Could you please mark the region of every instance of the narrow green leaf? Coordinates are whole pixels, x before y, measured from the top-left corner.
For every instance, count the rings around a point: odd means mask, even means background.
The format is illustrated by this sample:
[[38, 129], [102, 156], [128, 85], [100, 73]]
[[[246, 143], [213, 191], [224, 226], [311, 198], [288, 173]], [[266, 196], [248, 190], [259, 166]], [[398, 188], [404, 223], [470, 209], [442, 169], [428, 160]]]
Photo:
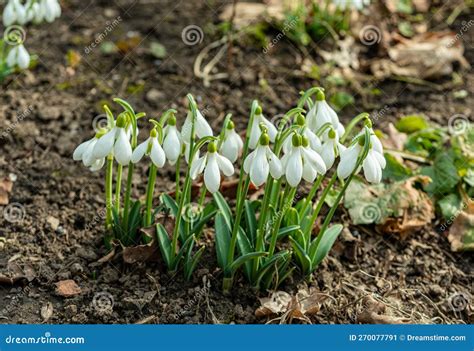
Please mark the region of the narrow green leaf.
[[227, 267], [227, 257], [229, 249], [231, 238], [231, 234], [225, 220], [225, 216], [220, 212], [218, 212], [215, 218], [215, 242], [216, 250], [218, 265], [222, 268]]
[[295, 208], [291, 207], [287, 209], [287, 210], [284, 217], [284, 223], [288, 226], [300, 225], [301, 221], [300, 222], [300, 217], [298, 212]]
[[213, 196], [217, 206], [220, 210], [222, 215], [229, 230], [231, 232], [233, 227], [232, 214], [231, 210], [227, 202], [223, 196], [219, 192], [215, 192]]
[[255, 243], [256, 237], [257, 221], [255, 212], [251, 202], [249, 200], [245, 200], [244, 207], [245, 205], [245, 216], [247, 229], [246, 233], [248, 234], [250, 240], [254, 245]]
[[172, 251], [171, 242], [165, 229], [164, 226], [160, 223], [159, 222], [156, 226], [156, 230], [157, 238], [162, 256], [169, 270], [172, 266], [172, 255], [171, 249]]
[[192, 260], [188, 260], [187, 263], [187, 267], [185, 275], [185, 279], [189, 281], [192, 275], [192, 274], [196, 268], [199, 261], [205, 249], [205, 248], [203, 245], [196, 253], [192, 258]]
[[177, 217], [178, 213], [178, 206], [176, 202], [172, 197], [167, 194], [162, 194], [161, 197], [161, 201], [165, 206], [172, 214], [175, 218]]
[[311, 260], [303, 248], [294, 238], [290, 236], [289, 238], [291, 242], [299, 264], [304, 274], [307, 274], [311, 272]]
[[316, 248], [315, 254], [311, 258], [312, 264], [313, 262], [313, 267], [317, 267], [320, 263], [327, 255], [343, 228], [342, 224], [337, 224], [327, 229], [324, 233], [319, 234], [323, 235]]
[[[242, 228], [240, 226], [237, 236], [237, 245], [242, 256], [250, 253], [254, 251], [254, 249], [252, 243], [250, 242], [248, 237]], [[247, 261], [244, 266], [244, 271], [247, 278], [248, 279], [250, 279], [252, 270], [252, 263], [249, 261]]]
[[232, 272], [232, 274], [236, 274], [235, 273], [239, 267], [248, 261], [267, 255], [267, 252], [251, 252], [238, 258], [233, 262], [229, 265], [228, 270]]
[[291, 226], [280, 228], [278, 232], [278, 240], [282, 239], [294, 232], [300, 229], [300, 225], [291, 225]]

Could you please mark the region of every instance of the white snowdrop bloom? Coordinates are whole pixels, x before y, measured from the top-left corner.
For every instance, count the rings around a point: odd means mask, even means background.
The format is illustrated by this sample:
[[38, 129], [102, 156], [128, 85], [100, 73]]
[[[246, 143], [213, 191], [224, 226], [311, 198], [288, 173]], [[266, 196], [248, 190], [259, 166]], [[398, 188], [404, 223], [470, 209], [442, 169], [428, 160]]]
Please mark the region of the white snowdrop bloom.
[[[212, 129], [207, 121], [198, 109], [195, 121], [194, 129], [195, 135], [199, 138], [201, 138], [214, 135]], [[186, 118], [182, 128], [182, 132], [181, 133], [184, 141], [189, 142], [191, 138], [192, 128], [192, 124], [193, 116], [191, 111], [189, 111]]]
[[262, 123], [267, 130], [267, 133], [269, 137], [271, 142], [274, 142], [278, 133], [277, 128], [267, 119], [262, 115], [262, 110], [260, 106], [257, 108], [253, 119], [249, 141], [249, 146], [252, 150], [256, 148], [260, 137], [262, 133], [260, 126]]
[[229, 121], [225, 130], [224, 133], [223, 141], [221, 145], [219, 150], [221, 154], [232, 162], [235, 162], [242, 151], [244, 144], [239, 134], [235, 130], [235, 126], [233, 122]]
[[283, 174], [283, 168], [281, 162], [278, 158], [272, 151], [269, 146], [270, 139], [268, 134], [263, 134], [260, 138], [259, 144], [254, 151], [251, 152], [246, 158], [243, 165], [245, 171], [249, 176], [252, 183], [258, 187], [265, 183], [269, 174], [275, 179], [279, 179]]
[[42, 0], [41, 3], [43, 14], [45, 20], [50, 23], [52, 22], [61, 15], [61, 8], [58, 1], [56, 0]]
[[315, 103], [307, 114], [306, 118], [308, 127], [314, 132], [317, 132], [325, 123], [330, 123], [340, 136], [344, 135], [345, 130], [344, 126], [340, 123], [337, 114], [330, 106], [326, 101], [324, 93], [322, 91], [318, 91]]
[[161, 146], [158, 140], [158, 134], [155, 128], [150, 133], [150, 137], [145, 141], [137, 146], [133, 152], [131, 158], [131, 163], [137, 163], [142, 159], [145, 154], [149, 156], [153, 163], [157, 168], [163, 167], [166, 161], [166, 157], [165, 152]]
[[[362, 166], [366, 180], [374, 184], [380, 183], [382, 176], [382, 171], [386, 165], [386, 161], [383, 155], [383, 148], [379, 145], [374, 144], [372, 137], [373, 136], [380, 142], [376, 136], [371, 134], [371, 147], [365, 160], [363, 161]], [[341, 152], [340, 158], [340, 162], [337, 169], [338, 176], [342, 179], [347, 179], [354, 170], [356, 166], [358, 157], [362, 151], [364, 143], [364, 137], [359, 137], [355, 143], [345, 150]], [[357, 170], [358, 173], [361, 170]]]
[[167, 159], [170, 164], [174, 165], [178, 159], [181, 153], [182, 145], [181, 135], [176, 126], [176, 121], [175, 117], [171, 117], [163, 131], [164, 136], [163, 143], [163, 148]]
[[42, 6], [38, 2], [34, 2], [32, 3], [33, 0], [28, 0], [25, 6], [27, 10], [26, 9], [26, 14], [27, 22], [32, 22], [36, 24], [38, 24], [42, 22], [44, 17], [44, 11]]
[[26, 7], [21, 4], [19, 0], [10, 0], [4, 9], [3, 16], [3, 23], [5, 27], [11, 26], [12, 24], [17, 23], [21, 25], [25, 24], [27, 21]]
[[208, 144], [208, 151], [204, 156], [196, 159], [192, 162], [190, 173], [192, 179], [196, 179], [196, 177], [204, 171], [204, 184], [206, 188], [210, 193], [214, 193], [218, 191], [220, 187], [221, 177], [220, 173], [222, 172], [225, 176], [231, 176], [234, 172], [234, 168], [231, 162], [225, 157], [220, 155], [217, 151], [216, 143], [212, 142]]
[[309, 140], [306, 138], [299, 135], [294, 135], [292, 138], [292, 143], [290, 151], [282, 158], [282, 162], [288, 184], [293, 187], [296, 187], [301, 181], [303, 179], [309, 182], [313, 182], [318, 174], [325, 174], [327, 170], [325, 163], [321, 156], [315, 151], [309, 147]]
[[128, 165], [131, 159], [132, 154], [132, 150], [129, 136], [126, 131], [126, 119], [125, 115], [121, 115], [117, 118], [116, 125], [98, 140], [93, 150], [93, 158], [98, 159], [103, 158], [112, 153], [119, 164], [123, 165]]
[[29, 54], [23, 45], [22, 43], [11, 48], [7, 56], [6, 61], [6, 62], [9, 67], [13, 67], [17, 66], [21, 69], [26, 69], [29, 67], [30, 61], [30, 56]]
[[[315, 151], [319, 152], [321, 147], [321, 141], [319, 137], [312, 131], [308, 128], [305, 128], [306, 124], [306, 119], [300, 114], [296, 117], [295, 122], [297, 125], [302, 127], [301, 135], [305, 137], [309, 142], [310, 147]], [[287, 137], [283, 142], [282, 148], [285, 153], [288, 153], [292, 145], [292, 137]]]
[[361, 10], [366, 6], [370, 4], [370, 0], [333, 0], [333, 3], [338, 7], [344, 9], [351, 8], [359, 10]]
[[339, 133], [331, 128], [323, 137], [324, 143], [322, 144], [320, 154], [326, 165], [326, 168], [329, 169], [333, 166], [336, 158], [345, 148], [342, 144], [339, 143]]
[[91, 171], [95, 171], [100, 170], [103, 166], [105, 162], [105, 158], [96, 159], [93, 155], [93, 150], [95, 145], [100, 138], [104, 134], [100, 131], [96, 136], [82, 143], [74, 150], [73, 155], [73, 159], [76, 161], [82, 161], [84, 165], [90, 169]]

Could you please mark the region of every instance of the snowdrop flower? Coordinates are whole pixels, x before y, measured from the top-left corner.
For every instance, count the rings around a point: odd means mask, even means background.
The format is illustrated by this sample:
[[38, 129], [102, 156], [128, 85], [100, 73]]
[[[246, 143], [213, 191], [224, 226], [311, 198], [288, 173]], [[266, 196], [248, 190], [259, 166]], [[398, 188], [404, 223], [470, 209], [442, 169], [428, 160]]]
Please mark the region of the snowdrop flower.
[[[202, 138], [208, 136], [213, 136], [213, 132], [212, 129], [207, 121], [198, 109], [197, 114], [195, 119], [195, 123], [194, 130], [195, 134], [198, 138]], [[183, 139], [187, 142], [189, 142], [191, 138], [193, 115], [191, 111], [189, 111], [186, 118], [182, 128], [182, 133]]]
[[42, 12], [45, 20], [50, 23], [52, 22], [61, 15], [61, 8], [58, 1], [56, 0], [42, 0], [41, 3]]
[[[320, 138], [312, 131], [308, 128], [305, 128], [306, 124], [306, 119], [301, 115], [296, 116], [296, 124], [303, 128], [301, 135], [308, 139], [310, 147], [315, 151], [320, 152], [322, 144]], [[289, 152], [292, 145], [292, 139], [288, 136], [283, 142], [283, 150], [286, 154]]]
[[132, 154], [131, 159], [131, 163], [137, 163], [142, 159], [145, 154], [149, 155], [149, 156], [153, 163], [158, 169], [164, 166], [166, 159], [165, 152], [161, 146], [158, 140], [158, 133], [155, 128], [150, 131], [150, 137], [145, 141], [136, 147]]
[[250, 179], [255, 186], [260, 186], [266, 182], [269, 174], [275, 179], [279, 179], [283, 174], [283, 168], [281, 162], [278, 158], [272, 151], [269, 146], [270, 138], [268, 134], [265, 133], [260, 136], [259, 144], [254, 151], [251, 152], [246, 158], [243, 166], [245, 172], [250, 175]]
[[282, 158], [282, 162], [288, 184], [292, 187], [296, 187], [301, 181], [303, 179], [309, 182], [313, 182], [318, 174], [325, 174], [327, 170], [325, 163], [320, 155], [309, 147], [309, 140], [295, 133], [292, 138], [292, 146], [290, 151]]
[[323, 92], [319, 90], [316, 96], [316, 100], [314, 104], [310, 110], [307, 115], [307, 122], [308, 126], [313, 132], [317, 132], [325, 123], [330, 123], [335, 130], [342, 136], [344, 134], [345, 130], [344, 126], [339, 122], [339, 119], [336, 113], [325, 100], [325, 96]]
[[129, 137], [126, 131], [126, 115], [119, 115], [115, 126], [98, 140], [93, 150], [93, 155], [95, 159], [103, 158], [112, 153], [119, 164], [123, 165], [128, 165], [131, 159], [132, 154], [132, 150]]
[[76, 161], [82, 161], [84, 165], [92, 171], [96, 171], [102, 168], [105, 162], [105, 158], [95, 159], [92, 152], [96, 143], [105, 133], [101, 131], [97, 133], [94, 137], [82, 143], [74, 150], [73, 155], [73, 159]]
[[323, 159], [327, 169], [330, 169], [333, 165], [337, 156], [339, 155], [342, 150], [345, 150], [345, 147], [339, 143], [339, 137], [338, 132], [331, 128], [325, 135], [323, 139], [325, 141], [321, 147], [321, 152], [320, 152], [322, 159]]
[[343, 9], [350, 8], [361, 10], [366, 6], [370, 4], [370, 0], [333, 0], [333, 3], [338, 7]]
[[[382, 176], [382, 169], [384, 169], [386, 165], [386, 161], [383, 155], [383, 149], [379, 139], [372, 133], [370, 140], [371, 147], [365, 160], [363, 161], [362, 166], [366, 180], [375, 184], [380, 183]], [[355, 169], [359, 155], [362, 151], [364, 144], [364, 136], [359, 136], [356, 142], [348, 148], [341, 152], [341, 159], [337, 169], [338, 176], [342, 179], [346, 179]]]
[[3, 16], [3, 23], [5, 27], [7, 27], [15, 23], [22, 25], [26, 23], [27, 19], [26, 11], [25, 7], [21, 4], [19, 0], [10, 0], [4, 9]]
[[29, 67], [30, 61], [30, 56], [29, 54], [23, 45], [22, 43], [11, 48], [7, 56], [6, 61], [6, 62], [9, 67], [13, 67], [17, 66], [21, 69], [26, 69]]
[[173, 116], [168, 119], [167, 124], [163, 131], [164, 137], [163, 143], [163, 147], [166, 157], [171, 165], [174, 165], [178, 159], [181, 153], [182, 146], [181, 135], [177, 129], [176, 124], [176, 118]]
[[256, 148], [260, 137], [262, 133], [260, 126], [262, 123], [267, 130], [267, 134], [268, 134], [271, 142], [274, 142], [276, 138], [278, 132], [276, 127], [267, 119], [262, 115], [262, 110], [259, 105], [256, 109], [252, 125], [251, 126], [251, 131], [249, 141], [249, 146], [252, 150]]
[[218, 191], [220, 187], [221, 178], [220, 171], [226, 176], [231, 176], [234, 172], [234, 168], [231, 162], [226, 158], [218, 153], [216, 144], [213, 142], [208, 143], [208, 151], [204, 156], [196, 159], [192, 163], [190, 173], [192, 179], [196, 179], [196, 177], [204, 171], [204, 183], [208, 192], [214, 193]]
[[224, 132], [223, 142], [219, 150], [221, 154], [232, 162], [235, 162], [242, 151], [244, 145], [242, 139], [239, 134], [236, 133], [234, 123], [231, 121], [229, 121]]
[[41, 23], [43, 21], [44, 13], [43, 7], [38, 2], [34, 2], [32, 3], [33, 0], [28, 0], [26, 4], [25, 3], [26, 13], [26, 18], [27, 22], [31, 22], [31, 21], [37, 24]]

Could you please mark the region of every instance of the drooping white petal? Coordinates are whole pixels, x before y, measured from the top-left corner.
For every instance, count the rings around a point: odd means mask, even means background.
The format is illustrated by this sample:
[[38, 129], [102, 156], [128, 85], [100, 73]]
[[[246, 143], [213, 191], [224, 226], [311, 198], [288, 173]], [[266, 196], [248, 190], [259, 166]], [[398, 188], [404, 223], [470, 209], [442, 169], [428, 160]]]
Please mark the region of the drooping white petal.
[[76, 148], [73, 153], [73, 160], [77, 161], [81, 160], [84, 153], [88, 146], [95, 138], [92, 138], [82, 143], [78, 146]]
[[249, 146], [251, 149], [255, 149], [257, 146], [261, 133], [261, 131], [259, 125], [259, 121], [257, 117], [258, 116], [254, 116], [254, 119], [251, 127], [249, 141]]
[[132, 150], [129, 139], [126, 133], [124, 128], [117, 128], [119, 129], [118, 133], [118, 137], [114, 147], [114, 155], [117, 162], [123, 166], [128, 165], [131, 159], [132, 154]]
[[338, 118], [336, 113], [329, 105], [325, 100], [321, 100], [323, 101], [316, 101], [315, 104], [317, 109], [316, 120], [316, 124], [314, 132], [317, 132], [323, 125], [327, 123], [331, 123], [336, 130], [338, 124], [334, 125], [334, 121], [338, 122]]
[[317, 104], [314, 104], [310, 109], [306, 116], [306, 122], [309, 129], [313, 131], [316, 131], [317, 127], [316, 119], [317, 117]]
[[207, 163], [204, 172], [204, 183], [206, 187], [209, 192], [214, 193], [218, 191], [220, 186], [220, 180], [221, 180], [219, 168], [217, 160], [217, 153], [213, 152], [208, 154]]
[[259, 145], [255, 151], [255, 155], [252, 161], [250, 168], [250, 178], [252, 182], [255, 186], [259, 186], [266, 182], [269, 172], [269, 164], [266, 155], [266, 146]]
[[93, 163], [90, 167], [90, 170], [93, 172], [100, 170], [104, 165], [105, 163], [105, 158], [101, 158], [103, 159], [99, 159], [94, 162]]
[[373, 155], [374, 157], [378, 162], [381, 168], [384, 169], [386, 166], [386, 160], [384, 156], [380, 153], [374, 150]]
[[221, 146], [220, 150], [221, 154], [232, 162], [236, 161], [243, 146], [242, 138], [236, 133], [234, 129], [230, 130], [232, 131], [228, 131], [228, 134], [225, 139]]
[[358, 156], [361, 149], [357, 143], [352, 146], [341, 152], [340, 157], [340, 161], [338, 165], [337, 170], [338, 177], [342, 179], [346, 179], [352, 173], [356, 166]]
[[163, 167], [166, 161], [166, 158], [165, 153], [158, 141], [158, 138], [154, 137], [156, 138], [152, 138], [152, 145], [150, 153], [150, 157], [154, 165], [159, 168]]
[[382, 172], [379, 164], [377, 160], [374, 158], [372, 149], [370, 150], [366, 158], [363, 163], [363, 165], [364, 175], [367, 180], [368, 181], [372, 183], [380, 183], [382, 175]]
[[231, 161], [225, 157], [215, 153], [217, 162], [220, 169], [225, 176], [232, 176], [234, 173], [234, 166], [233, 166]]
[[24, 6], [18, 1], [16, 1], [15, 0], [14, 5], [16, 16], [16, 22], [21, 25], [25, 24], [26, 22], [27, 17], [26, 16], [26, 10]]
[[310, 145], [310, 146], [313, 150], [319, 152], [321, 149], [321, 145], [322, 147], [321, 141], [318, 136], [314, 133], [308, 128], [306, 128], [304, 132], [304, 135], [308, 138]]
[[248, 157], [245, 158], [243, 166], [245, 173], [249, 174], [252, 163], [257, 151], [255, 150], [253, 151], [246, 156]]
[[283, 174], [283, 167], [281, 162], [275, 154], [271, 151], [269, 147], [267, 149], [267, 157], [269, 162], [270, 172], [271, 176], [275, 179], [279, 179]]
[[295, 147], [291, 152], [287, 162], [286, 167], [285, 173], [288, 184], [292, 187], [296, 187], [301, 182], [303, 171], [303, 164], [300, 152], [300, 147]]
[[99, 139], [95, 145], [93, 152], [93, 156], [97, 159], [106, 157], [112, 150], [114, 145], [116, 134], [117, 129], [114, 127], [108, 132]]
[[148, 139], [137, 146], [133, 152], [131, 157], [131, 161], [132, 163], [136, 163], [140, 161], [143, 157], [147, 151], [149, 142], [150, 142], [150, 138], [148, 138]]
[[21, 44], [17, 46], [17, 63], [20, 69], [26, 69], [29, 67], [30, 61], [30, 56], [25, 47]]
[[334, 140], [330, 140], [328, 141], [322, 145], [321, 154], [322, 159], [323, 159], [326, 166], [326, 169], [330, 169], [333, 165], [335, 161], [335, 157], [336, 157], [334, 148]]
[[175, 126], [169, 126], [168, 124], [165, 139], [164, 137], [163, 147], [166, 157], [171, 165], [175, 164], [180, 155], [181, 151], [181, 142], [179, 134]]
[[381, 154], [383, 154], [383, 147], [381, 142], [377, 136], [375, 135], [373, 130], [371, 130], [371, 134], [370, 139], [372, 145], [372, 149], [380, 153]]
[[195, 130], [197, 137], [202, 138], [207, 136], [211, 136], [214, 134], [213, 133], [212, 129], [207, 121], [198, 109], [195, 124]]
[[316, 152], [313, 150], [309, 148], [302, 148], [301, 150], [304, 161], [310, 163], [313, 169], [314, 168], [318, 173], [323, 174], [325, 174], [327, 170], [326, 167], [325, 163], [321, 156]]
[[12, 47], [8, 53], [6, 60], [7, 65], [11, 68], [16, 66], [17, 60], [18, 46], [14, 46], [16, 47]]
[[193, 161], [191, 166], [190, 175], [192, 179], [196, 179], [196, 178], [204, 169], [207, 157], [207, 153], [206, 155], [202, 157], [198, 157]]
[[99, 139], [95, 138], [94, 138], [88, 145], [86, 149], [84, 151], [82, 155], [82, 159], [83, 163], [86, 167], [90, 167], [97, 159], [94, 155], [93, 151]]
[[316, 169], [313, 168], [312, 164], [308, 162], [304, 162], [303, 165], [303, 179], [307, 181], [308, 182], [314, 182], [315, 179], [317, 175], [317, 173]]
[[5, 27], [11, 26], [16, 20], [16, 13], [12, 2], [10, 1], [5, 7], [3, 13], [3, 23]]

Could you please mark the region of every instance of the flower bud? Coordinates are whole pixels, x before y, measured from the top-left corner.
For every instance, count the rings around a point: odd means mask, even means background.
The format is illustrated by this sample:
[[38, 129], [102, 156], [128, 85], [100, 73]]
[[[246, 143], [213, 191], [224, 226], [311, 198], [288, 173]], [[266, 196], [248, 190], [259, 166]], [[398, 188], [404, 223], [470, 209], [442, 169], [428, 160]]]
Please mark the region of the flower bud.
[[207, 148], [209, 153], [215, 153], [217, 151], [217, 147], [215, 142], [209, 142]]
[[175, 126], [176, 124], [176, 118], [173, 113], [172, 115], [171, 113], [171, 115], [167, 121], [167, 124], [171, 126]]
[[295, 133], [294, 135], [293, 133], [292, 140], [292, 144], [294, 147], [298, 147], [302, 145], [302, 139], [301, 135]]
[[125, 128], [125, 127], [127, 120], [125, 115], [124, 114], [120, 114], [117, 119], [116, 122], [116, 126], [119, 128]]
[[306, 122], [305, 118], [302, 114], [298, 114], [296, 117], [296, 124], [299, 126], [305, 126]]
[[255, 110], [255, 114], [257, 115], [261, 115], [262, 114], [262, 110], [261, 106], [257, 106]]
[[231, 120], [229, 120], [227, 124], [227, 125], [226, 129], [231, 130], [233, 130], [235, 127], [235, 125], [233, 121]]
[[335, 133], [334, 129], [330, 129], [328, 133], [328, 137], [331, 139], [335, 139], [336, 137], [336, 131]]
[[325, 100], [325, 95], [323, 91], [322, 90], [318, 90], [316, 94], [316, 101], [321, 101]]
[[259, 140], [260, 145], [265, 146], [269, 145], [270, 141], [270, 138], [268, 134], [266, 133], [262, 133]]

